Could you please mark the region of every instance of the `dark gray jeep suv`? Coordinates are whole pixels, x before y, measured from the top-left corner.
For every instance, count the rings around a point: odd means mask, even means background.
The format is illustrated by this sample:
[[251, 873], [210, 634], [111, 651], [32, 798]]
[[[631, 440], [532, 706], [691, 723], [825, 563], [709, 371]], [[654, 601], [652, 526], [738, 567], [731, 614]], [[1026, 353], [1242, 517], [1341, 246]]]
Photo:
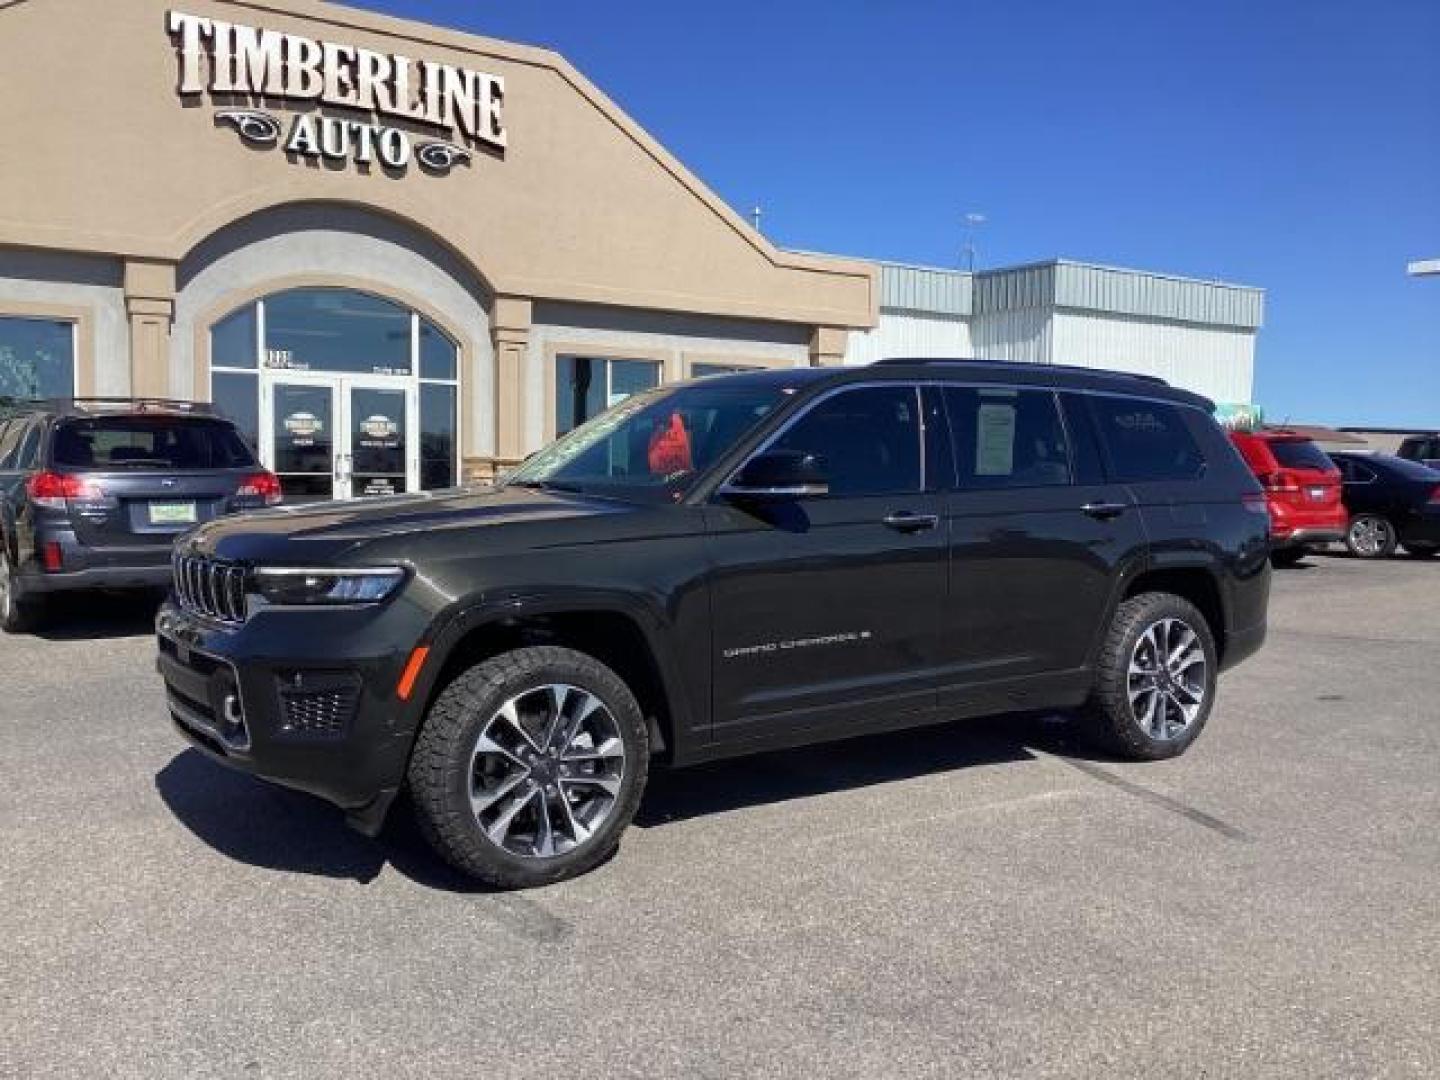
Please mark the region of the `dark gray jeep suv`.
[[199, 527], [178, 545], [174, 595], [158, 616], [159, 658], [174, 722], [195, 745], [223, 763], [330, 799], [373, 835], [398, 792], [408, 787], [423, 831], [453, 865], [490, 883], [517, 888], [589, 870], [614, 850], [640, 799], [653, 759], [672, 765], [977, 715], [1043, 708], [1079, 708], [1095, 737], [1123, 755], [1150, 760], [1181, 754], [1201, 733], [1215, 701], [1218, 674], [1262, 645], [1269, 588], [1268, 522], [1263, 491], [1212, 418], [1210, 402], [1152, 379], [1052, 366], [900, 360], [865, 368], [792, 370], [724, 376], [661, 388], [631, 398], [542, 451], [499, 486], [243, 515]]

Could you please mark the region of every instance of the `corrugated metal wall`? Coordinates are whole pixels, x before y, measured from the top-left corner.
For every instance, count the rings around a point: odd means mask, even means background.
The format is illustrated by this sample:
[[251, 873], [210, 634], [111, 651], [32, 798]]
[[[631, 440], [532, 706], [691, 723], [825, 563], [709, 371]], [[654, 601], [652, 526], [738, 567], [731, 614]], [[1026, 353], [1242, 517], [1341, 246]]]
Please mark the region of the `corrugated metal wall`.
[[881, 264], [881, 281], [880, 304], [881, 309], [935, 315], [968, 316], [972, 309], [972, 277], [966, 272], [892, 264]]
[[973, 308], [977, 314], [1053, 306], [1056, 286], [1056, 264], [1051, 263], [1018, 267], [1013, 269], [985, 272], [975, 275]]
[[1113, 314], [1106, 315], [1067, 311], [1054, 314], [1054, 362], [1156, 375], [1175, 385], [1204, 395], [1218, 402], [1246, 403], [1253, 399], [1254, 334], [1244, 329], [1173, 324]]
[[1079, 308], [1110, 313], [1253, 329], [1261, 325], [1263, 314], [1263, 292], [1257, 289], [1094, 266], [1060, 262], [1054, 265], [1054, 302], [1057, 307]]
[[942, 357], [967, 358], [972, 355], [969, 324], [962, 318], [945, 318], [900, 312], [883, 311], [876, 329], [863, 333], [853, 332], [849, 335], [845, 364], [865, 364], [889, 357]]
[[970, 329], [975, 358], [1035, 363], [1051, 363], [1053, 359], [1051, 312], [1046, 308], [1028, 307], [1024, 309], [974, 315]]

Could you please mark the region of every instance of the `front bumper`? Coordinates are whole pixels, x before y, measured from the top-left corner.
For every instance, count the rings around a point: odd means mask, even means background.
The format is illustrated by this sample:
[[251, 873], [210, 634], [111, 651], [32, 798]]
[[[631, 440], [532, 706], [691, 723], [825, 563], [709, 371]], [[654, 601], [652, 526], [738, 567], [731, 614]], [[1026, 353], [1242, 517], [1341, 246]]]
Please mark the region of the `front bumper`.
[[157, 668], [164, 681], [169, 711], [178, 730], [198, 749], [224, 765], [319, 796], [362, 818], [368, 809], [385, 807], [401, 785], [418, 721], [418, 703], [398, 701], [394, 689], [418, 634], [401, 630], [411, 613], [404, 610], [369, 609], [271, 613], [234, 629], [212, 624], [167, 602], [157, 616]]

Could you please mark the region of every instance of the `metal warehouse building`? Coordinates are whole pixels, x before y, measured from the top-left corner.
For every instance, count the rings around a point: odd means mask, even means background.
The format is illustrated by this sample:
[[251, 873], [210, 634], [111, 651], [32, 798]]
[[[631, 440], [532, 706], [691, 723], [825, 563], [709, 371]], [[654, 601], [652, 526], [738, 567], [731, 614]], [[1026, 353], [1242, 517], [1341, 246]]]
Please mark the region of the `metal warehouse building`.
[[[782, 250], [753, 228], [558, 54], [307, 0], [12, 0], [0, 3], [0, 122], [11, 150], [0, 173], [0, 397], [136, 395], [209, 400], [241, 426], [293, 500], [416, 491], [491, 476], [631, 393], [670, 381], [750, 368], [861, 363], [887, 354], [974, 355], [1029, 362], [1065, 362], [1152, 372], [1223, 402], [1247, 402], [1262, 295], [1253, 289], [1060, 262], [966, 275]], [[357, 476], [357, 447], [372, 465]]]
[[875, 328], [850, 335], [845, 362], [859, 365], [887, 356], [953, 355], [1032, 363], [1062, 363], [1152, 374], [1223, 403], [1243, 404], [1251, 402], [1256, 334], [1262, 322], [1264, 293], [1258, 288], [1059, 260], [974, 273], [894, 264], [881, 265], [879, 321]]

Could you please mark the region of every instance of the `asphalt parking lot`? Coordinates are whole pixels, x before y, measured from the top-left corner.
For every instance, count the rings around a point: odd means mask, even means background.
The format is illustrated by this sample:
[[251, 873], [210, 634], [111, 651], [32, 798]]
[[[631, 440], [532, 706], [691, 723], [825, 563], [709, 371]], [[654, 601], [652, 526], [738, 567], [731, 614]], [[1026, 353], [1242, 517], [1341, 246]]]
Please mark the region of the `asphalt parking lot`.
[[0, 1074], [7, 1076], [978, 1076], [1440, 1076], [1440, 565], [1320, 557], [1276, 577], [1271, 640], [1263, 654], [1225, 678], [1209, 730], [1186, 758], [1157, 765], [1118, 764], [1090, 753], [1062, 718], [986, 721], [711, 766], [658, 778], [618, 857], [588, 877], [545, 890], [510, 895], [476, 892], [441, 866], [402, 819], [377, 842], [351, 834], [328, 806], [220, 769], [186, 748], [165, 718], [143, 606], [108, 600], [37, 637], [0, 640], [0, 853], [6, 898], [0, 906]]

